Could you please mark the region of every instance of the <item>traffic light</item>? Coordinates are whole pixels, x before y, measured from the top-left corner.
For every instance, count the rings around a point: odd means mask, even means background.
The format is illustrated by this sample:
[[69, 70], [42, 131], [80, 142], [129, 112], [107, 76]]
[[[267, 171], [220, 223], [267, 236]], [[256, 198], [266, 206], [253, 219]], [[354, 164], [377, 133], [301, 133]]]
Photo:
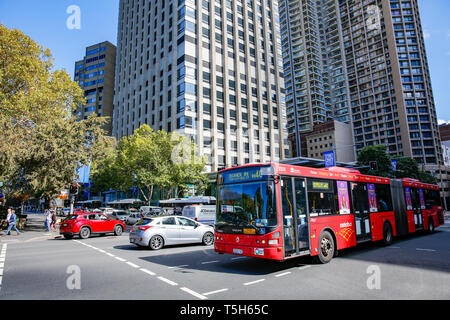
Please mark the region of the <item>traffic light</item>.
[[79, 188], [78, 184], [73, 184], [71, 185], [70, 186], [70, 194], [73, 195], [77, 195], [78, 193], [78, 188]]
[[377, 171], [377, 163], [376, 161], [372, 161], [370, 162], [369, 163], [370, 169], [374, 171]]

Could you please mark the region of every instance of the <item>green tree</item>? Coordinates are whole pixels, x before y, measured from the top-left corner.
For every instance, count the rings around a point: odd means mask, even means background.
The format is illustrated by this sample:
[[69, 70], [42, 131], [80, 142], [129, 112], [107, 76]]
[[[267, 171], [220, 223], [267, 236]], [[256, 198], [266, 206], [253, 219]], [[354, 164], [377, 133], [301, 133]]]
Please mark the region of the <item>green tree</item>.
[[136, 186], [147, 203], [151, 201], [155, 187], [166, 190], [166, 197], [169, 197], [176, 190], [177, 194], [181, 194], [187, 190], [189, 184], [198, 185], [202, 191], [207, 188], [208, 178], [202, 173], [205, 168], [205, 159], [196, 155], [196, 147], [190, 140], [176, 133], [168, 133], [161, 130], [156, 132], [145, 123], [131, 135], [120, 140], [116, 150], [109, 153], [106, 157], [95, 164], [93, 172], [93, 180], [96, 189], [107, 189], [128, 190]]
[[367, 174], [376, 176], [387, 177], [391, 177], [391, 157], [387, 154], [385, 145], [377, 145], [373, 146], [367, 146], [362, 149], [359, 153], [357, 158], [357, 162], [358, 166], [369, 166], [372, 161], [377, 161], [377, 170], [373, 170], [369, 168], [365, 168], [360, 170], [362, 174]]
[[87, 164], [101, 155], [105, 147], [111, 143], [104, 135], [101, 125], [105, 123], [105, 119], [93, 115], [87, 120], [78, 121], [73, 114], [76, 107], [85, 103], [84, 92], [70, 77], [65, 71], [53, 70], [51, 51], [42, 47], [18, 30], [11, 30], [0, 24], [0, 128], [1, 132], [0, 147], [0, 180], [5, 183], [3, 190], [7, 198], [15, 197], [40, 196], [52, 199], [72, 182], [77, 166]]

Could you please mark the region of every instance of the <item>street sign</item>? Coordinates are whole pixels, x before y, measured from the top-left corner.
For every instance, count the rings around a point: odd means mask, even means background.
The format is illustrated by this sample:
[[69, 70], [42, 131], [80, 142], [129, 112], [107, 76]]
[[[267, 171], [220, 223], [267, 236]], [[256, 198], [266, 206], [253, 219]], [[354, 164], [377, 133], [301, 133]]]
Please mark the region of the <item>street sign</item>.
[[332, 167], [336, 166], [335, 155], [335, 153], [333, 149], [332, 151], [328, 151], [323, 153], [325, 162], [325, 167]]
[[397, 160], [396, 159], [392, 159], [392, 163], [391, 161], [392, 165], [392, 170], [395, 171], [397, 170]]

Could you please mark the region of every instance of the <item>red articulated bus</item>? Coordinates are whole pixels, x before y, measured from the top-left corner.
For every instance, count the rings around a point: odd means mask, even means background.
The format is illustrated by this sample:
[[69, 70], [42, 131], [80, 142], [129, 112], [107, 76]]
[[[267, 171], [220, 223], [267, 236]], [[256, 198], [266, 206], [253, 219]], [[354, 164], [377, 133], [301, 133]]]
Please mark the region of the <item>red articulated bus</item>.
[[370, 241], [379, 241], [387, 245], [391, 244], [394, 236], [409, 234], [422, 230], [431, 232], [444, 223], [443, 211], [438, 186], [423, 183], [413, 179], [393, 179], [363, 175], [358, 170], [338, 167], [324, 168], [312, 168], [274, 163], [235, 167], [218, 172], [217, 215], [215, 229], [215, 252], [278, 260], [280, 261], [298, 256], [309, 255], [314, 256], [320, 263], [328, 263], [339, 250], [355, 246], [360, 243]]

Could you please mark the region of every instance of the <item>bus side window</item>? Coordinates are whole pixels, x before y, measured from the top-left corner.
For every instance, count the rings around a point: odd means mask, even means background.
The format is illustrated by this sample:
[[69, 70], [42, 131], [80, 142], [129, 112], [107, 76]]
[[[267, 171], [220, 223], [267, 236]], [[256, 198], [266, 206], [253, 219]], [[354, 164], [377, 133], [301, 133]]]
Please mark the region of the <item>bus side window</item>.
[[389, 185], [381, 184], [375, 184], [376, 195], [378, 211], [381, 212], [392, 211], [392, 198], [390, 189]]
[[360, 213], [369, 212], [369, 204], [367, 187], [366, 183], [351, 183], [351, 191], [353, 206], [354, 211]]
[[329, 180], [314, 180], [308, 179], [308, 203], [311, 216], [336, 214], [335, 205], [334, 190], [334, 186], [333, 181]]
[[435, 190], [424, 189], [424, 195], [426, 207], [426, 209], [432, 209], [434, 205], [435, 206], [441, 206], [440, 201], [440, 197], [437, 191]]

